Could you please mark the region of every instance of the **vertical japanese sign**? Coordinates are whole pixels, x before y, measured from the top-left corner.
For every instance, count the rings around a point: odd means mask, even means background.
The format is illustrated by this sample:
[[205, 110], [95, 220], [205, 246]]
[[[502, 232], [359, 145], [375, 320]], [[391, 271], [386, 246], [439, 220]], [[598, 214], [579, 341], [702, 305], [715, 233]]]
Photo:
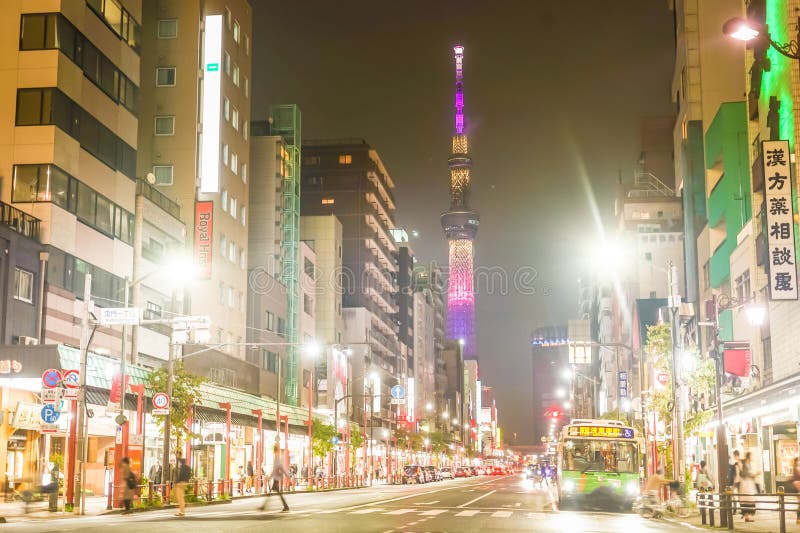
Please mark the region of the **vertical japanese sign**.
[[197, 279], [206, 280], [211, 278], [212, 261], [213, 223], [213, 201], [200, 201], [195, 203], [194, 252], [194, 262], [196, 269], [196, 275]]
[[628, 376], [626, 371], [618, 371], [618, 389], [620, 398], [627, 398], [628, 394]]
[[794, 238], [794, 225], [793, 221], [794, 211], [792, 199], [792, 185], [789, 142], [784, 140], [762, 142], [762, 156], [765, 180], [766, 219], [769, 263], [770, 297], [774, 300], [798, 300], [797, 274], [795, 262], [796, 252]]

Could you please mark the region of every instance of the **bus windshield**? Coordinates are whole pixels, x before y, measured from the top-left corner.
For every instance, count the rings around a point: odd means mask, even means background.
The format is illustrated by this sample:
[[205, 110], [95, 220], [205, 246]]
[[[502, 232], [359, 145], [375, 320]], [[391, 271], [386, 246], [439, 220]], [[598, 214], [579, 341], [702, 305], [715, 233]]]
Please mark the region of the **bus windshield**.
[[600, 472], [633, 473], [638, 472], [638, 461], [636, 443], [624, 441], [581, 439], [566, 439], [563, 446], [563, 470], [586, 472]]

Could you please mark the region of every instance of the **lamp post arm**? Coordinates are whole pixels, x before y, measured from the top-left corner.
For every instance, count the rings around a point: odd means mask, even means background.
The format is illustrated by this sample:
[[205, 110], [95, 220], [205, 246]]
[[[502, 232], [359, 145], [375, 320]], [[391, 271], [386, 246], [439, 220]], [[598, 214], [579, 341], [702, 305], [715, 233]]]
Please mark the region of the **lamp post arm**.
[[769, 36], [769, 44], [777, 51], [781, 54], [790, 59], [794, 59], [796, 60], [800, 59], [800, 45], [797, 40], [791, 40], [784, 44], [778, 43], [773, 40]]

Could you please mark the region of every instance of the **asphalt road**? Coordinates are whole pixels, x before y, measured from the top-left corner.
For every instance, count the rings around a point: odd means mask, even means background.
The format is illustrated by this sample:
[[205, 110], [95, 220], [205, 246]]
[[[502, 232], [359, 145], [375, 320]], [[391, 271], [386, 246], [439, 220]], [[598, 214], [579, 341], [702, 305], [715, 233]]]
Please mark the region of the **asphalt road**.
[[414, 486], [394, 486], [316, 494], [302, 493], [286, 495], [292, 511], [282, 514], [279, 498], [269, 498], [267, 511], [260, 510], [263, 499], [238, 500], [230, 504], [187, 508], [187, 517], [174, 517], [174, 510], [153, 511], [145, 513], [62, 519], [30, 519], [4, 525], [3, 531], [45, 532], [72, 531], [99, 533], [111, 530], [155, 533], [209, 531], [259, 531], [272, 530], [290, 533], [299, 532], [396, 533], [506, 531], [577, 532], [603, 533], [687, 531], [688, 526], [660, 520], [647, 520], [633, 514], [558, 509], [552, 492], [546, 488], [542, 489], [518, 476], [461, 479]]

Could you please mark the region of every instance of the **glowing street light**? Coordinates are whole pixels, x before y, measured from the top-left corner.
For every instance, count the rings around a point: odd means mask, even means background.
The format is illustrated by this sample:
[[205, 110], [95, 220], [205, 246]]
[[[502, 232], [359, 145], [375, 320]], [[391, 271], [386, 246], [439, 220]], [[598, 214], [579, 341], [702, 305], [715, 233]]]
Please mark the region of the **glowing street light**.
[[796, 39], [783, 44], [773, 41], [771, 37], [767, 26], [757, 22], [736, 17], [728, 20], [724, 24], [722, 29], [725, 35], [734, 39], [748, 43], [758, 40], [764, 40], [777, 51], [781, 54], [791, 59], [800, 59], [800, 45]]

